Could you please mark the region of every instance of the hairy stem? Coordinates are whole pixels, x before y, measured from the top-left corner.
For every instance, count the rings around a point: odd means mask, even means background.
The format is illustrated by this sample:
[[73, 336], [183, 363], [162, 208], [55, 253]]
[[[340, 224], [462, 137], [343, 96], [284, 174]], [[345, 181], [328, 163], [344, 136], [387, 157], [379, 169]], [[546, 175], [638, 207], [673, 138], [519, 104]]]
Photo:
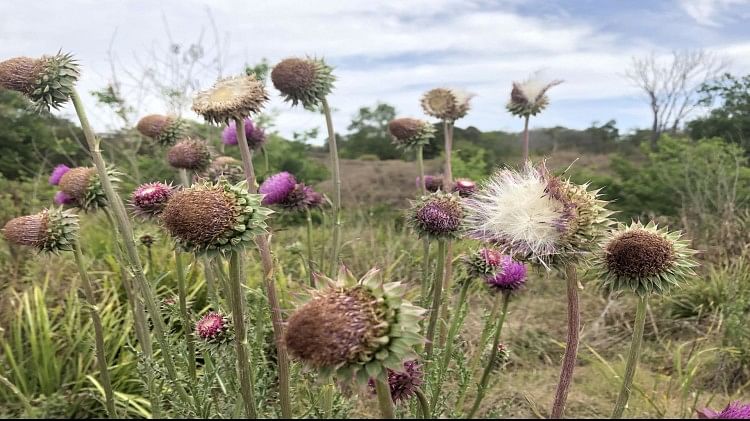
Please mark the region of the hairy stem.
[[426, 364], [431, 360], [433, 352], [436, 327], [440, 311], [443, 280], [445, 272], [444, 266], [446, 251], [446, 240], [440, 239], [438, 242], [438, 252], [436, 269], [434, 275], [433, 292], [433, 296], [428, 327], [426, 336], [425, 353]]
[[[443, 188], [445, 192], [452, 192], [453, 186], [452, 159], [452, 152], [454, 125], [454, 121], [444, 121], [445, 158], [445, 167], [443, 179]], [[443, 280], [443, 291], [450, 291], [452, 287], [453, 251], [453, 242], [448, 240], [447, 244]], [[444, 347], [446, 336], [446, 322], [440, 324], [440, 344]], [[444, 320], [448, 319], [450, 310], [446, 300], [441, 310], [441, 314]]]
[[375, 382], [377, 397], [381, 413], [381, 419], [395, 419], [395, 410], [388, 382], [388, 375], [386, 369], [382, 369], [380, 374]]
[[333, 182], [333, 229], [332, 242], [331, 265], [330, 270], [331, 278], [334, 278], [338, 270], [339, 263], [341, 216], [341, 184], [339, 159], [337, 145], [330, 108], [326, 98], [321, 101], [325, 117], [328, 136], [328, 143], [331, 162]]
[[524, 121], [523, 144], [523, 163], [527, 162], [529, 159], [529, 123], [530, 115], [526, 115], [524, 117]]
[[192, 322], [188, 311], [187, 302], [187, 296], [185, 276], [185, 270], [182, 255], [176, 248], [174, 252], [177, 280], [181, 321], [183, 328], [183, 333], [185, 337], [187, 352], [187, 359], [189, 374], [193, 384], [197, 384], [195, 349], [194, 339], [192, 333]]
[[423, 419], [430, 419], [431, 415], [430, 406], [426, 397], [421, 389], [415, 389], [415, 394], [417, 398], [422, 416]]
[[633, 336], [627, 362], [626, 369], [621, 389], [614, 409], [611, 418], [616, 419], [621, 418], [629, 399], [632, 384], [640, 356], [642, 342], [644, 330], [647, 304], [647, 297], [639, 297], [639, 301], [637, 306]]
[[421, 293], [420, 294], [421, 306], [426, 306], [428, 302], [428, 296], [430, 288], [430, 246], [431, 246], [429, 237], [425, 237], [423, 240], [423, 250], [422, 273]]
[[229, 264], [232, 314], [235, 333], [236, 365], [240, 382], [240, 390], [243, 401], [245, 412], [245, 417], [254, 419], [257, 418], [257, 412], [254, 394], [254, 385], [252, 384], [251, 371], [248, 361], [247, 349], [248, 345], [244, 314], [245, 300], [245, 295], [242, 290], [241, 261], [239, 251], [233, 250], [230, 255], [230, 260]]
[[565, 353], [559, 381], [551, 414], [551, 418], [558, 419], [563, 417], [568, 394], [577, 360], [577, 351], [579, 343], [580, 319], [577, 274], [575, 266], [571, 264], [565, 266], [567, 286], [568, 308], [568, 330]]
[[416, 151], [416, 155], [419, 177], [419, 187], [422, 195], [426, 193], [426, 186], [424, 170], [423, 153], [423, 145], [418, 145]]
[[313, 258], [312, 225], [312, 219], [310, 209], [306, 207], [306, 215], [307, 229], [306, 233], [307, 247], [307, 259], [308, 271], [310, 286], [314, 288], [315, 286], [315, 282], [314, 267]]

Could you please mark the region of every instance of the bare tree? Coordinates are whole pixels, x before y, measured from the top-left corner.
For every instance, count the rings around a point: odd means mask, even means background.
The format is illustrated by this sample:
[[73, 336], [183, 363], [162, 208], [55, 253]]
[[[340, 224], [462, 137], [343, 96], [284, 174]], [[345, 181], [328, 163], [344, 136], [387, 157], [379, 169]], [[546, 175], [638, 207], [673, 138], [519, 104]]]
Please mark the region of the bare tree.
[[652, 114], [652, 125], [651, 142], [652, 148], [661, 134], [668, 131], [674, 134], [684, 121], [698, 106], [697, 91], [702, 84], [715, 78], [727, 67], [727, 61], [718, 55], [702, 50], [687, 50], [683, 51], [673, 51], [670, 57], [659, 57], [654, 53], [644, 57], [633, 57], [631, 64], [624, 75], [634, 85], [641, 89], [648, 99]]

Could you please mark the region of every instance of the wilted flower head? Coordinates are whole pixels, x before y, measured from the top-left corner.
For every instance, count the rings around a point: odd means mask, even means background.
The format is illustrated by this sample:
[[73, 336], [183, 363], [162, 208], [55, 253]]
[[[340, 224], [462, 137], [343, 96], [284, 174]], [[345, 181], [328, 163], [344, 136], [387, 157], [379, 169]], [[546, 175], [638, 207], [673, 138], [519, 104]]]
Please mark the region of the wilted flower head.
[[76, 203], [75, 199], [70, 196], [64, 192], [62, 191], [57, 191], [54, 196], [53, 198], [53, 202], [57, 205], [73, 205]]
[[489, 248], [482, 248], [463, 257], [463, 262], [467, 270], [468, 275], [472, 278], [484, 277], [497, 271], [502, 262], [503, 255], [499, 251]]
[[592, 246], [611, 222], [608, 218], [611, 212], [605, 209], [606, 202], [598, 199], [598, 191], [589, 192], [586, 185], [576, 185], [551, 175], [543, 165], [537, 168], [527, 163], [521, 171], [506, 169], [499, 170], [472, 196], [464, 201], [468, 209], [467, 226], [472, 237], [495, 244], [503, 251], [512, 255], [519, 255], [545, 265], [578, 258], [581, 254], [589, 251]]
[[440, 191], [423, 196], [418, 200], [413, 202], [411, 207], [408, 212], [408, 218], [410, 223], [420, 237], [425, 236], [436, 238], [458, 238], [462, 227], [465, 214], [464, 208], [458, 196]]
[[644, 226], [639, 222], [634, 222], [629, 226], [621, 225], [606, 238], [600, 250], [595, 257], [594, 267], [602, 288], [609, 292], [629, 290], [641, 296], [654, 293], [658, 294], [666, 293], [694, 274], [692, 268], [698, 264], [691, 258], [695, 252], [689, 248], [688, 243], [681, 239], [681, 233], [658, 228], [655, 223], [651, 222]]
[[279, 90], [286, 100], [295, 105], [301, 103], [306, 109], [311, 109], [323, 101], [333, 88], [334, 77], [332, 73], [332, 68], [321, 59], [309, 58], [304, 59], [298, 58], [287, 58], [278, 63], [271, 72], [271, 79], [275, 87]]
[[195, 334], [202, 340], [209, 343], [219, 343], [226, 342], [230, 337], [230, 326], [229, 319], [225, 316], [218, 312], [213, 311], [206, 314], [197, 321], [195, 325]]
[[167, 152], [167, 160], [171, 166], [178, 169], [182, 169], [200, 172], [207, 169], [211, 162], [211, 152], [206, 142], [200, 139], [186, 138], [173, 145]]
[[266, 179], [260, 186], [258, 192], [264, 195], [262, 202], [263, 205], [272, 205], [279, 204], [285, 201], [287, 198], [295, 189], [297, 182], [294, 176], [288, 172], [284, 171], [273, 175]]
[[179, 118], [171, 116], [167, 116], [156, 114], [151, 114], [140, 119], [136, 127], [141, 134], [157, 141], [161, 145], [166, 146], [174, 144], [178, 139], [182, 137], [184, 130], [184, 121]]
[[456, 179], [453, 186], [453, 191], [458, 193], [462, 197], [468, 197], [472, 195], [476, 190], [476, 183], [468, 179]]
[[433, 125], [425, 121], [412, 118], [400, 118], [389, 121], [388, 130], [396, 146], [407, 150], [414, 147], [426, 145], [434, 138], [436, 130]]
[[717, 412], [708, 408], [706, 408], [697, 411], [698, 419], [750, 419], [750, 403], [746, 404], [743, 404], [739, 401], [734, 401], [727, 405], [721, 412]]
[[169, 184], [158, 182], [141, 184], [136, 190], [132, 193], [130, 203], [136, 215], [146, 218], [153, 217], [159, 215], [174, 191], [174, 187]]
[[[249, 148], [254, 150], [259, 148], [266, 142], [266, 135], [264, 131], [261, 127], [255, 125], [250, 118], [245, 118], [244, 122], [245, 134]], [[228, 125], [224, 129], [222, 133], [222, 143], [226, 145], [237, 145], [238, 141], [237, 130], [235, 121], [230, 121]]]
[[[442, 177], [438, 176], [424, 175], [425, 187], [428, 192], [436, 192], [442, 189], [443, 183]], [[421, 187], [420, 180], [418, 176], [416, 180], [417, 187]]]
[[377, 270], [372, 270], [359, 280], [343, 267], [336, 281], [320, 277], [321, 288], [310, 301], [298, 308], [289, 318], [285, 335], [285, 341], [290, 355], [315, 368], [343, 379], [350, 379], [355, 376], [360, 383], [366, 383], [370, 377], [376, 377], [387, 368], [401, 370], [403, 360], [414, 355], [412, 347], [424, 341], [419, 334], [419, 322], [423, 310], [402, 299], [404, 286], [399, 283], [382, 283], [376, 279]]
[[518, 290], [524, 286], [527, 272], [524, 264], [513, 260], [511, 256], [504, 255], [501, 259], [501, 263], [496, 272], [485, 276], [485, 280], [488, 287], [501, 292], [513, 292]]
[[219, 179], [225, 179], [231, 184], [235, 184], [246, 179], [245, 176], [241, 161], [229, 156], [219, 156], [214, 159], [205, 171], [197, 172], [194, 177], [195, 181], [198, 182], [204, 179], [206, 179], [216, 183]]
[[545, 93], [554, 86], [561, 84], [563, 80], [555, 80], [548, 82], [541, 80], [538, 73], [533, 75], [523, 82], [513, 82], [513, 87], [511, 93], [511, 98], [506, 108], [514, 115], [526, 117], [535, 115], [542, 111], [549, 103], [549, 99]]
[[260, 206], [261, 196], [248, 193], [244, 182], [233, 185], [223, 180], [215, 184], [206, 182], [176, 191], [167, 203], [162, 212], [161, 217], [164, 226], [184, 250], [199, 253], [210, 253], [225, 252], [242, 247], [251, 242], [254, 237], [265, 232], [267, 226], [265, 220], [272, 211]]
[[[392, 399], [395, 403], [408, 401], [416, 394], [416, 390], [423, 384], [423, 373], [420, 364], [415, 360], [404, 361], [402, 370], [396, 370], [388, 369], [388, 383]], [[368, 382], [368, 386], [373, 393], [375, 392], [375, 379], [371, 378]]]
[[211, 89], [199, 92], [194, 98], [192, 108], [196, 113], [203, 116], [206, 121], [216, 124], [229, 122], [234, 119], [242, 119], [256, 113], [260, 112], [265, 102], [269, 99], [263, 83], [255, 79], [254, 75], [243, 75], [218, 80]]
[[[107, 202], [106, 195], [103, 189], [96, 169], [92, 167], [78, 167], [67, 170], [60, 179], [58, 184], [60, 189], [66, 196], [59, 195], [59, 199], [67, 198], [65, 199], [85, 211], [90, 211], [98, 208], [107, 206]], [[118, 173], [112, 170], [108, 170], [110, 179], [114, 183], [119, 182]]]
[[306, 185], [303, 183], [297, 183], [294, 188], [284, 199], [277, 203], [280, 206], [285, 209], [295, 211], [301, 211], [318, 207], [322, 205], [323, 199], [322, 195], [314, 191], [311, 187]]
[[53, 170], [49, 178], [49, 184], [55, 186], [59, 184], [60, 180], [65, 173], [71, 169], [63, 164], [58, 164]]
[[44, 210], [36, 214], [14, 218], [7, 222], [2, 230], [5, 239], [13, 244], [32, 247], [40, 251], [51, 252], [67, 251], [72, 250], [78, 233], [78, 216], [70, 210], [53, 209]]
[[420, 101], [423, 109], [426, 114], [443, 120], [452, 122], [465, 116], [468, 112], [470, 108], [470, 100], [475, 95], [458, 89], [446, 88], [435, 88], [425, 93]]
[[0, 87], [22, 93], [34, 103], [36, 111], [48, 111], [52, 109], [59, 109], [70, 97], [80, 74], [78, 65], [71, 55], [59, 52], [53, 56], [44, 56], [38, 59], [26, 57], [17, 57], [0, 62]]

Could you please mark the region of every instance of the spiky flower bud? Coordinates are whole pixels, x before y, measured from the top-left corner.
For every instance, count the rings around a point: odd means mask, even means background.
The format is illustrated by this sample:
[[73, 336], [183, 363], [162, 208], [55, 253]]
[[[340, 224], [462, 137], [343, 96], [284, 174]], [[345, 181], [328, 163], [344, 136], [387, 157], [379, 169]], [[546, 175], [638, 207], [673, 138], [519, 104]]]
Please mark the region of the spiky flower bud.
[[294, 176], [288, 172], [284, 171], [273, 175], [266, 179], [260, 186], [258, 192], [263, 195], [262, 205], [274, 205], [283, 203], [295, 189], [297, 182]]
[[[438, 176], [426, 175], [424, 177], [425, 185], [425, 189], [429, 192], [436, 192], [442, 189], [443, 184], [442, 177]], [[416, 184], [418, 188], [421, 188], [420, 177], [416, 177]]]
[[211, 152], [206, 142], [200, 139], [186, 138], [173, 145], [167, 152], [167, 160], [171, 166], [178, 169], [182, 169], [199, 172], [204, 171], [208, 168], [211, 162]]
[[196, 181], [200, 181], [202, 179], [206, 179], [216, 183], [220, 179], [225, 179], [231, 184], [235, 184], [245, 179], [245, 176], [242, 164], [239, 160], [229, 156], [219, 156], [213, 160], [206, 170], [195, 174]]
[[414, 147], [426, 145], [434, 138], [436, 130], [433, 125], [425, 121], [412, 118], [400, 118], [389, 121], [388, 130], [396, 146], [407, 150]]
[[542, 111], [549, 103], [549, 99], [546, 93], [551, 87], [561, 84], [563, 80], [555, 80], [548, 82], [540, 80], [539, 75], [535, 74], [523, 82], [513, 82], [510, 101], [507, 105], [508, 111], [512, 114], [521, 117], [526, 117], [535, 115]]
[[[92, 167], [78, 167], [67, 170], [59, 180], [59, 188], [70, 200], [74, 201], [74, 205], [87, 212], [95, 210], [99, 208], [107, 206], [107, 202], [106, 195], [103, 189], [96, 169]], [[108, 170], [110, 179], [114, 183], [119, 182], [119, 174], [112, 170]]]
[[464, 117], [468, 112], [470, 108], [470, 100], [474, 95], [461, 90], [449, 88], [435, 88], [425, 93], [421, 99], [421, 104], [423, 109], [426, 114], [440, 119], [445, 121], [452, 122]]
[[621, 225], [605, 239], [600, 252], [595, 256], [594, 263], [595, 272], [602, 288], [609, 292], [629, 290], [641, 296], [667, 293], [695, 274], [693, 269], [697, 264], [692, 257], [695, 252], [689, 248], [687, 241], [683, 240], [680, 233], [658, 228], [655, 223], [650, 222], [645, 226], [639, 222], [634, 222], [627, 226]]
[[206, 182], [182, 189], [174, 193], [162, 211], [161, 218], [166, 229], [185, 251], [213, 254], [243, 247], [252, 241], [254, 237], [265, 232], [267, 226], [265, 220], [273, 211], [260, 206], [261, 195], [247, 193], [244, 181], [233, 186], [224, 180], [214, 184]]
[[[403, 368], [399, 370], [388, 369], [388, 384], [390, 389], [391, 397], [394, 403], [405, 402], [412, 398], [423, 382], [423, 371], [421, 365], [415, 360], [411, 360], [403, 362]], [[375, 379], [371, 378], [367, 383], [372, 393], [375, 393]]]
[[720, 413], [708, 408], [705, 408], [701, 410], [697, 410], [698, 419], [750, 419], [750, 403], [746, 404], [743, 404], [739, 401], [734, 401], [727, 405]]
[[[261, 127], [255, 125], [250, 118], [245, 118], [244, 123], [245, 133], [248, 145], [251, 150], [256, 150], [263, 146], [266, 140], [266, 135], [264, 131]], [[231, 121], [224, 129], [222, 133], [222, 143], [226, 145], [238, 145], [238, 139], [236, 125], [235, 121]]]
[[298, 58], [287, 58], [278, 63], [271, 72], [271, 78], [274, 85], [281, 93], [285, 99], [295, 105], [301, 103], [306, 109], [312, 109], [319, 105], [332, 90], [335, 79], [332, 73], [332, 68], [321, 59], [309, 58], [304, 59]]
[[445, 239], [458, 238], [461, 232], [465, 213], [464, 208], [458, 196], [453, 194], [438, 191], [421, 197], [418, 201], [412, 201], [412, 205], [407, 214], [408, 219], [411, 225], [420, 237], [427, 236], [433, 238], [441, 238]]
[[62, 191], [57, 191], [54, 196], [53, 198], [53, 202], [57, 205], [73, 205], [77, 202], [73, 198], [64, 192]]
[[225, 316], [218, 312], [213, 311], [206, 314], [197, 321], [195, 325], [195, 333], [200, 339], [208, 343], [217, 344], [227, 342], [231, 336], [231, 331], [229, 319]]
[[55, 167], [50, 175], [49, 180], [49, 184], [57, 186], [59, 184], [60, 180], [65, 173], [71, 169], [64, 164], [60, 164]]
[[11, 243], [18, 245], [32, 247], [40, 251], [56, 253], [60, 251], [71, 251], [78, 232], [78, 216], [73, 211], [52, 208], [44, 210], [36, 214], [14, 218], [7, 222], [2, 230], [4, 237]]
[[458, 193], [460, 197], [470, 197], [476, 190], [476, 183], [468, 179], [456, 179], [453, 186], [453, 192]]
[[131, 195], [130, 204], [135, 214], [144, 218], [150, 218], [159, 215], [174, 191], [174, 187], [170, 184], [159, 182], [141, 184]]
[[499, 292], [513, 292], [517, 291], [523, 287], [526, 281], [527, 270], [524, 264], [513, 260], [510, 256], [504, 255], [501, 259], [500, 265], [495, 272], [485, 276], [485, 282], [490, 289]]
[[52, 109], [58, 109], [69, 100], [80, 74], [78, 65], [71, 55], [59, 52], [53, 56], [44, 56], [38, 59], [26, 57], [17, 57], [0, 62], [0, 87], [22, 93], [34, 103], [36, 111], [48, 111]]
[[462, 259], [467, 271], [467, 274], [472, 278], [484, 278], [485, 276], [496, 272], [501, 265], [503, 256], [499, 251], [489, 248], [482, 248], [465, 256]]
[[156, 114], [151, 114], [140, 119], [136, 127], [141, 134], [155, 140], [160, 144], [164, 146], [168, 146], [173, 144], [183, 136], [185, 123], [182, 119], [172, 116], [167, 116]]
[[197, 114], [202, 115], [207, 122], [215, 124], [226, 123], [235, 119], [241, 119], [260, 112], [265, 102], [269, 99], [263, 83], [255, 79], [254, 75], [242, 75], [218, 80], [212, 88], [198, 93], [194, 98], [192, 108]]
[[321, 277], [319, 284], [328, 284], [307, 303], [297, 309], [288, 320], [285, 341], [290, 355], [327, 374], [333, 374], [342, 379], [351, 379], [356, 375], [357, 382], [366, 383], [370, 377], [377, 377], [384, 369], [402, 370], [402, 360], [414, 355], [412, 347], [424, 341], [419, 334], [419, 323], [423, 310], [403, 300], [404, 285], [397, 283], [381, 283], [375, 277], [378, 270], [372, 270], [358, 281], [343, 267], [337, 281]]

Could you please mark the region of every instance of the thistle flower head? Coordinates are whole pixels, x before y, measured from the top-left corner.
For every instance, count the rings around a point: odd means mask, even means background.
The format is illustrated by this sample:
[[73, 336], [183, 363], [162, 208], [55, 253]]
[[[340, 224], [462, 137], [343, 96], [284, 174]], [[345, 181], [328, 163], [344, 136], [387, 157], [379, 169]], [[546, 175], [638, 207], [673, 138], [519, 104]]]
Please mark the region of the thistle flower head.
[[185, 123], [182, 119], [175, 117], [156, 114], [151, 114], [140, 119], [136, 127], [141, 134], [155, 140], [160, 144], [164, 146], [172, 145], [183, 135]]
[[321, 277], [321, 288], [310, 301], [298, 308], [289, 318], [284, 340], [291, 355], [312, 367], [344, 379], [356, 378], [359, 383], [366, 383], [370, 377], [376, 377], [385, 369], [401, 370], [403, 360], [414, 355], [412, 347], [424, 341], [419, 334], [419, 323], [423, 310], [403, 300], [404, 285], [396, 282], [382, 283], [376, 279], [377, 270], [372, 270], [359, 280], [343, 267], [336, 281]]
[[234, 158], [227, 156], [219, 156], [213, 160], [206, 170], [195, 174], [196, 181], [200, 181], [202, 179], [206, 179], [216, 183], [220, 179], [225, 179], [231, 184], [235, 184], [245, 179], [245, 175], [241, 162]]
[[504, 252], [531, 260], [547, 266], [577, 259], [587, 252], [611, 222], [608, 217], [612, 213], [605, 209], [606, 202], [598, 199], [597, 192], [588, 191], [586, 185], [576, 185], [551, 175], [543, 165], [537, 168], [528, 163], [521, 171], [503, 169], [497, 172], [472, 196], [464, 201], [468, 210], [467, 224], [470, 236], [495, 244]]
[[453, 122], [465, 116], [468, 112], [470, 108], [470, 100], [475, 95], [458, 89], [446, 88], [435, 88], [425, 93], [421, 99], [421, 104], [423, 109], [426, 114], [440, 119], [446, 121]]
[[18, 217], [7, 222], [2, 230], [5, 239], [13, 244], [32, 247], [39, 251], [56, 253], [60, 251], [71, 251], [78, 232], [78, 216], [73, 211], [52, 208], [44, 210], [36, 214]]
[[49, 184], [57, 186], [60, 182], [60, 180], [64, 174], [70, 170], [70, 168], [64, 164], [60, 164], [55, 167], [50, 175], [49, 180]]
[[728, 404], [721, 412], [717, 412], [708, 408], [706, 408], [697, 411], [698, 419], [750, 419], [750, 403], [746, 404], [743, 404], [739, 401], [735, 401]]
[[265, 102], [269, 99], [263, 83], [255, 79], [254, 75], [243, 75], [218, 80], [211, 89], [199, 92], [194, 98], [192, 108], [196, 113], [203, 116], [206, 121], [215, 124], [226, 123], [234, 119], [242, 119], [256, 113], [260, 112]]
[[174, 191], [174, 187], [170, 184], [159, 182], [141, 184], [131, 195], [130, 204], [135, 214], [144, 218], [149, 218], [159, 215]]
[[627, 226], [622, 225], [612, 232], [604, 241], [594, 260], [594, 268], [602, 288], [608, 292], [629, 290], [641, 296], [667, 293], [694, 274], [693, 268], [698, 264], [691, 258], [695, 252], [689, 248], [687, 241], [683, 240], [679, 232], [670, 232], [665, 229], [660, 229], [651, 221], [645, 226], [639, 222], [634, 222]]
[[57, 191], [54, 196], [53, 198], [53, 202], [57, 205], [73, 205], [76, 203], [75, 199], [70, 196], [64, 192], [62, 191]]
[[[405, 402], [412, 398], [416, 393], [417, 389], [423, 384], [423, 371], [421, 365], [415, 360], [408, 360], [403, 363], [403, 368], [399, 370], [387, 369], [388, 383], [390, 389], [391, 397], [394, 403]], [[371, 378], [368, 382], [369, 389], [375, 394], [375, 379]]]
[[[266, 135], [264, 131], [261, 127], [255, 125], [250, 118], [244, 118], [244, 126], [247, 142], [251, 150], [259, 149], [266, 142]], [[226, 145], [237, 145], [238, 141], [237, 130], [235, 121], [231, 121], [224, 129], [222, 133], [222, 143]]]
[[34, 104], [36, 111], [48, 111], [52, 109], [58, 109], [67, 101], [74, 90], [74, 86], [80, 75], [79, 66], [70, 54], [59, 52], [53, 56], [44, 56], [38, 59], [26, 57], [17, 57], [0, 62], [0, 87], [22, 93]]
[[288, 172], [284, 171], [273, 175], [266, 179], [260, 186], [258, 192], [264, 195], [262, 203], [264, 205], [274, 205], [283, 203], [295, 189], [297, 182], [294, 176]]
[[421, 197], [419, 200], [412, 202], [412, 205], [408, 212], [408, 220], [420, 237], [427, 236], [433, 238], [440, 238], [444, 239], [457, 238], [461, 233], [465, 211], [460, 199], [457, 195], [438, 191]]
[[549, 82], [541, 80], [540, 75], [536, 73], [523, 82], [513, 82], [510, 101], [507, 105], [508, 111], [512, 114], [521, 117], [526, 117], [535, 115], [542, 111], [549, 103], [549, 99], [546, 94], [548, 90], [554, 86], [561, 84], [563, 80], [554, 80]]
[[[442, 189], [443, 185], [443, 180], [441, 176], [424, 175], [425, 187], [427, 191], [433, 193], [438, 191]], [[418, 176], [416, 180], [417, 187], [421, 187], [420, 180]]]
[[504, 256], [499, 251], [489, 248], [482, 248], [463, 257], [463, 262], [468, 274], [472, 278], [483, 278], [488, 275], [495, 273], [500, 267]]
[[434, 138], [436, 130], [433, 125], [425, 121], [412, 118], [400, 118], [389, 121], [388, 130], [396, 146], [407, 150], [416, 147], [426, 145]]
[[195, 323], [195, 334], [202, 340], [208, 343], [217, 344], [225, 342], [229, 340], [231, 336], [231, 329], [229, 319], [225, 316], [218, 312], [213, 311], [206, 314]]
[[294, 188], [284, 199], [277, 203], [278, 205], [287, 210], [294, 211], [303, 211], [307, 209], [312, 209], [321, 206], [323, 201], [323, 197], [309, 186], [308, 186], [303, 183], [297, 183]]
[[453, 186], [453, 191], [459, 194], [460, 197], [470, 197], [476, 190], [476, 184], [474, 181], [467, 179], [456, 179]]
[[206, 170], [209, 166], [211, 162], [211, 152], [206, 142], [200, 139], [186, 138], [173, 145], [167, 152], [167, 160], [173, 168], [189, 170], [198, 172]]
[[210, 254], [224, 253], [242, 247], [251, 242], [255, 236], [264, 233], [267, 227], [265, 219], [273, 212], [260, 206], [261, 196], [248, 193], [244, 182], [233, 185], [221, 179], [217, 184], [206, 182], [176, 191], [168, 201], [161, 214], [163, 225], [185, 251]]
[[[60, 179], [58, 184], [60, 191], [67, 196], [67, 200], [72, 201], [75, 206], [87, 212], [95, 210], [98, 208], [107, 206], [107, 202], [106, 195], [103, 189], [96, 169], [92, 167], [77, 167], [67, 170]], [[110, 180], [114, 183], [119, 182], [119, 174], [113, 170], [108, 170]], [[60, 195], [60, 200], [64, 197]]]
[[522, 288], [525, 284], [527, 271], [525, 265], [512, 259], [509, 255], [502, 256], [500, 266], [497, 268], [496, 272], [485, 276], [486, 285], [494, 290], [504, 292], [515, 292]]
[[295, 106], [300, 102], [306, 109], [312, 109], [319, 105], [332, 90], [335, 79], [332, 73], [332, 68], [321, 59], [309, 58], [287, 58], [278, 63], [271, 72], [271, 79], [274, 85], [281, 93], [284, 98]]

